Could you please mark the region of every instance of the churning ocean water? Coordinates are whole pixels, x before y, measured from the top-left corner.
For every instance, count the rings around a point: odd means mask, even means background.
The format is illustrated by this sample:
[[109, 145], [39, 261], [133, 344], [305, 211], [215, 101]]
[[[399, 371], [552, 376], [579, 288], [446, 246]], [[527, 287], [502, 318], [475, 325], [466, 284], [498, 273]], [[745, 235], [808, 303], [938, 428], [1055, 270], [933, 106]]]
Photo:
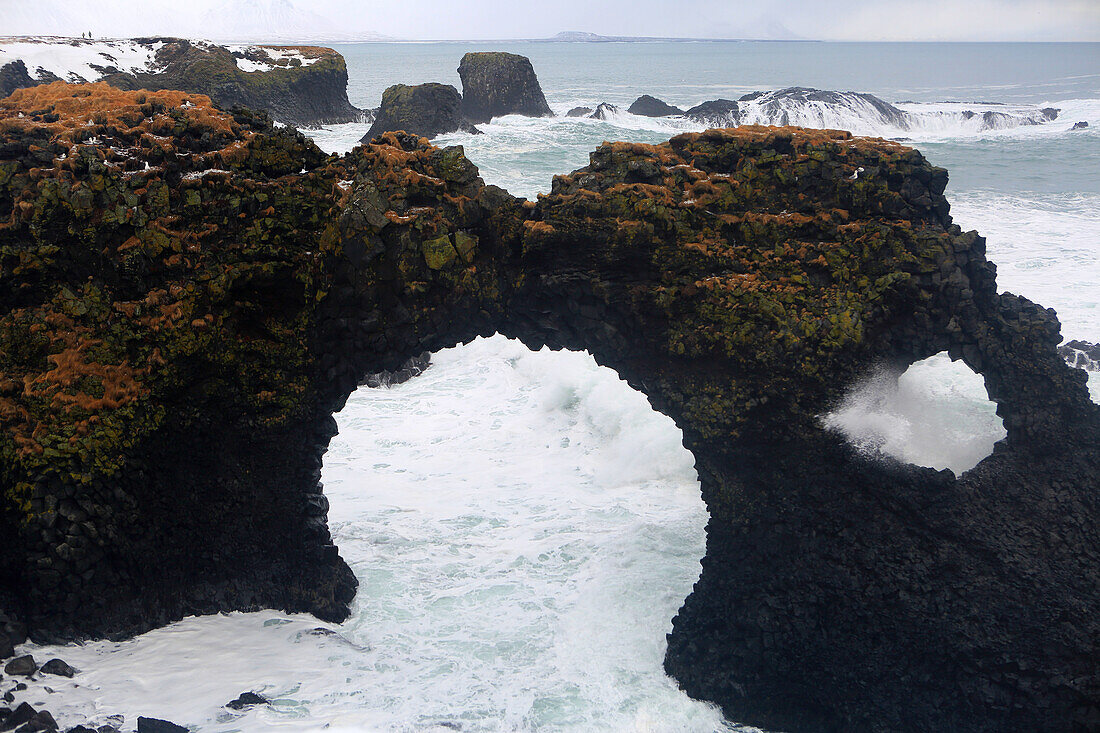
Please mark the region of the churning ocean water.
[[[361, 582], [351, 618], [341, 626], [272, 611], [189, 619], [125, 642], [27, 649], [41, 659], [58, 655], [84, 672], [72, 680], [33, 685], [24, 699], [48, 706], [62, 722], [123, 716], [131, 726], [138, 715], [166, 718], [205, 732], [269, 730], [717, 732], [737, 729], [711, 706], [686, 698], [660, 668], [671, 619], [699, 574], [707, 516], [690, 456], [675, 425], [617, 377], [582, 353], [533, 351], [499, 336], [439, 352], [426, 373], [401, 386], [356, 391], [343, 411], [323, 471], [334, 539]], [[873, 93], [909, 113], [905, 127], [891, 125], [860, 104], [757, 109], [753, 121], [827, 126], [906, 141], [952, 173], [947, 194], [957, 223], [985, 234], [1001, 287], [1058, 310], [1065, 338], [1100, 339], [1100, 44], [836, 44], [800, 43], [491, 44], [436, 43], [340, 45], [349, 67], [351, 102], [374, 108], [390, 83], [458, 82], [456, 66], [466, 50], [506, 50], [530, 56], [554, 111], [606, 102], [624, 109], [645, 93], [685, 108], [705, 100], [793, 86]], [[869, 374], [824, 421], [864, 447], [922, 465], [964, 471], [982, 458], [1004, 433], [979, 376], [941, 355], [912, 366], [904, 375]], [[452, 134], [435, 142], [462, 145], [487, 181], [529, 198], [549, 190], [552, 175], [581, 167], [601, 140], [657, 142], [696, 126], [686, 120], [640, 118], [621, 112], [606, 120], [501, 118], [481, 127], [485, 135]], [[369, 127], [354, 123], [309, 131], [327, 151], [348, 151]], [[224, 704], [249, 689], [271, 698], [273, 705], [234, 714]], [[1061, 110], [1055, 120], [1031, 125], [1050, 107]], [[1100, 375], [1092, 373], [1090, 387], [1100, 400]]]

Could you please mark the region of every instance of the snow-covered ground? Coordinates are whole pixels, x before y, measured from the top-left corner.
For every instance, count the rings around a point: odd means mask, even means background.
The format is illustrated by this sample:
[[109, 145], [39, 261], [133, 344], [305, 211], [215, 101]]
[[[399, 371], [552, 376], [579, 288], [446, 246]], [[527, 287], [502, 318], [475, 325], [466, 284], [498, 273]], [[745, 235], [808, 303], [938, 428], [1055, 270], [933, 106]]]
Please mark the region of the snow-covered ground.
[[0, 39], [0, 67], [17, 60], [23, 60], [31, 77], [40, 79], [51, 74], [63, 80], [72, 82], [95, 81], [108, 73], [121, 72], [147, 72], [156, 70], [155, 56], [163, 42], [141, 43], [128, 39], [104, 40], [91, 40], [63, 37], [22, 37], [9, 39]]
[[[295, 59], [300, 63], [291, 65], [309, 66], [319, 60], [320, 56], [308, 56], [293, 47], [246, 46], [240, 45], [231, 45], [226, 47], [235, 55], [238, 68], [245, 72], [266, 71], [286, 66]], [[263, 56], [271, 61], [262, 61]]]
[[[40, 80], [50, 80], [52, 75], [62, 80], [76, 83], [96, 81], [108, 73], [155, 72], [161, 69], [156, 60], [157, 51], [164, 45], [163, 41], [141, 43], [131, 39], [87, 39], [53, 36], [0, 37], [0, 67], [17, 60], [23, 60], [31, 77]], [[231, 45], [226, 48], [235, 55], [238, 68], [246, 72], [260, 72], [293, 66], [308, 66], [320, 60], [321, 56], [307, 54], [293, 47]], [[204, 41], [192, 40], [196, 47], [214, 48], [214, 44]]]

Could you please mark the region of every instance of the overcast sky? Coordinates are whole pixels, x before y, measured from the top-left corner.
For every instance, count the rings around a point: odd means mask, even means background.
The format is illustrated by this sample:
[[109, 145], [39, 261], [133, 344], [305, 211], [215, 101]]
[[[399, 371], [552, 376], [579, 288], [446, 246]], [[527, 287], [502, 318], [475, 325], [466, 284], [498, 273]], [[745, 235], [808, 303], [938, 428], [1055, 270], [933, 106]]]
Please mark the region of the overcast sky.
[[298, 33], [311, 38], [375, 33], [402, 39], [492, 39], [549, 37], [561, 31], [584, 31], [607, 35], [719, 38], [773, 38], [794, 37], [827, 40], [1069, 40], [1100, 41], [1100, 0], [699, 0], [325, 0], [0, 0], [0, 34], [44, 34], [75, 35], [87, 29], [104, 38], [146, 34], [169, 34], [220, 38], [275, 33], [283, 37]]

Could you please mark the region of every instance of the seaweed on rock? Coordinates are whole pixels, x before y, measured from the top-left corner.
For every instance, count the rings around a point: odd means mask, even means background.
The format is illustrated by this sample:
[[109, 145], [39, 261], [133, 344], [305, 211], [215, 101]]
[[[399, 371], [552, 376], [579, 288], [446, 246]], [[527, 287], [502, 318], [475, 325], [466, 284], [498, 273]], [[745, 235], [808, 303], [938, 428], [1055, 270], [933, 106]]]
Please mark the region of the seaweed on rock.
[[[54, 85], [18, 93], [0, 104], [0, 463], [4, 488], [0, 596], [39, 639], [132, 634], [186, 614], [272, 606], [343, 619], [356, 584], [329, 538], [319, 470], [338, 410], [361, 379], [423, 353], [498, 331], [536, 347], [587, 349], [676, 420], [695, 459], [711, 517], [702, 575], [674, 622], [665, 667], [691, 695], [719, 703], [732, 719], [802, 730], [1086, 731], [1100, 724], [1098, 498], [1100, 418], [1079, 372], [1062, 362], [1055, 314], [997, 289], [982, 237], [952, 225], [943, 192], [948, 176], [910, 148], [833, 131], [751, 127], [679, 135], [663, 145], [604, 143], [583, 169], [555, 178], [551, 194], [529, 203], [483, 182], [460, 148], [438, 149], [419, 136], [388, 131], [343, 157], [325, 156], [306, 139], [247, 112], [220, 113], [198, 96]], [[1009, 434], [993, 454], [963, 476], [862, 458], [817, 419], [865, 369], [881, 361], [904, 365], [944, 350], [982, 374]]]

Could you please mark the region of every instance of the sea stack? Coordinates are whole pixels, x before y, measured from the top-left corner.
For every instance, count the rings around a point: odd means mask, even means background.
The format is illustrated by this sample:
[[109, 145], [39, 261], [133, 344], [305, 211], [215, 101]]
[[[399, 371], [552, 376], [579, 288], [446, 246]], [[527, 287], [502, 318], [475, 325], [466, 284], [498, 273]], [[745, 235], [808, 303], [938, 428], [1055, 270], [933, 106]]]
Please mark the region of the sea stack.
[[473, 123], [488, 122], [494, 117], [513, 114], [535, 117], [553, 116], [529, 59], [523, 56], [502, 52], [479, 52], [465, 54], [460, 63], [458, 70], [463, 86], [463, 113]]
[[381, 106], [371, 127], [361, 141], [366, 142], [385, 132], [401, 130], [428, 138], [457, 131], [478, 133], [477, 129], [462, 115], [462, 100], [455, 86], [436, 83], [429, 83], [414, 86], [404, 85], [393, 85], [383, 93]]

